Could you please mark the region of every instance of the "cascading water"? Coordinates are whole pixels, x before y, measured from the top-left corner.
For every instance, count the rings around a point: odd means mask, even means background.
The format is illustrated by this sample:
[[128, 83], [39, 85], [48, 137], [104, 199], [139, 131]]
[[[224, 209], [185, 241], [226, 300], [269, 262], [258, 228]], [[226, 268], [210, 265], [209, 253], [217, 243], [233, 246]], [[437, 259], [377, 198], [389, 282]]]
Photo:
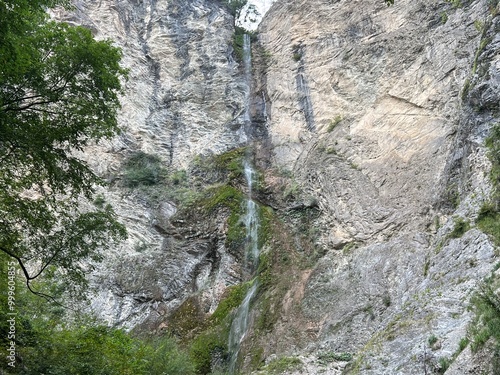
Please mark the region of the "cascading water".
[[[250, 155], [247, 155], [247, 159], [244, 163], [244, 172], [247, 184], [248, 192], [245, 221], [246, 235], [245, 258], [245, 265], [249, 274], [251, 275], [257, 270], [259, 255], [258, 237], [259, 221], [259, 211], [258, 206], [252, 199], [252, 191], [254, 175], [255, 173], [251, 163], [248, 159]], [[228, 342], [228, 347], [230, 356], [229, 373], [233, 374], [235, 373], [239, 351], [248, 329], [249, 319], [250, 304], [258, 288], [258, 282], [255, 278], [251, 286], [248, 290], [243, 301], [239, 307], [233, 320], [230, 331]], [[251, 62], [251, 47], [249, 35], [244, 34], [243, 57], [245, 76], [247, 87], [245, 94], [245, 106], [243, 115], [245, 139], [248, 143], [251, 133], [250, 104]]]

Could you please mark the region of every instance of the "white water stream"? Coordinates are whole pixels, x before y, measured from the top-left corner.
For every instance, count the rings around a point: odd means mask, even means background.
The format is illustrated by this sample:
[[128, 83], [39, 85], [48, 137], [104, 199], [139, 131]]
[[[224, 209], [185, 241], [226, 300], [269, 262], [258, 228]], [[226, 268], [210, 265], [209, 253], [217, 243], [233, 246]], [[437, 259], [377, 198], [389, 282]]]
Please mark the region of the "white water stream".
[[[259, 256], [258, 236], [259, 222], [259, 207], [252, 199], [252, 191], [255, 172], [251, 163], [248, 159], [250, 155], [248, 155], [244, 163], [244, 172], [247, 184], [248, 194], [245, 219], [244, 220], [246, 232], [246, 240], [244, 264], [247, 269], [249, 274], [253, 275], [257, 268]], [[229, 369], [230, 374], [235, 374], [241, 344], [245, 337], [248, 330], [250, 306], [252, 300], [258, 288], [258, 281], [255, 279], [250, 287], [237, 311], [232, 323], [228, 340], [228, 348], [230, 356]], [[249, 35], [245, 34], [244, 38], [243, 55], [243, 61], [245, 70], [245, 78], [247, 85], [247, 89], [245, 93], [245, 106], [243, 116], [244, 121], [245, 139], [249, 141], [251, 127], [250, 110], [251, 76], [251, 47]]]

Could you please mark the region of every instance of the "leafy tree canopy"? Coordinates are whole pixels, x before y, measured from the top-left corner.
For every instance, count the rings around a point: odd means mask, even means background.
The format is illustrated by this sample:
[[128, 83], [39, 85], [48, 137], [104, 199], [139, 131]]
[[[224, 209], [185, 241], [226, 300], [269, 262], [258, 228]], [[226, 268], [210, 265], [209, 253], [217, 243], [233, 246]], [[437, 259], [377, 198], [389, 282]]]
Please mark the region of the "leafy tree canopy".
[[108, 41], [96, 41], [88, 29], [51, 21], [45, 11], [46, 7], [68, 4], [63, 0], [5, 0], [0, 3], [0, 250], [17, 260], [27, 280], [27, 284], [42, 273], [53, 274], [76, 289], [85, 284], [84, 272], [96, 261], [101, 259], [100, 250], [111, 240], [118, 240], [125, 237], [125, 228], [117, 222], [111, 207], [105, 206], [98, 209], [83, 209], [81, 203], [92, 198], [95, 186], [104, 183], [75, 153], [91, 143], [115, 135], [118, 131], [116, 115], [119, 108], [120, 78], [127, 74], [119, 64], [121, 52]]

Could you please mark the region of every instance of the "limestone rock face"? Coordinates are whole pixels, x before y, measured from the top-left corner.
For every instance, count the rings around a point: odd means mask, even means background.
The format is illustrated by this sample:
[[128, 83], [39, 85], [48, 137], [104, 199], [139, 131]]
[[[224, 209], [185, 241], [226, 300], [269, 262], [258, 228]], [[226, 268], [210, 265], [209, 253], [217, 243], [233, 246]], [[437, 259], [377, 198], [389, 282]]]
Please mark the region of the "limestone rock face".
[[[93, 299], [93, 308], [109, 322], [131, 328], [151, 317], [165, 314], [180, 303], [190, 293], [204, 285], [215, 260], [224, 266], [209, 293], [209, 308], [213, 308], [225, 287], [227, 277], [233, 285], [235, 281], [226, 273], [230, 272], [231, 257], [225, 253], [223, 242], [217, 241], [217, 223], [211, 223], [192, 229], [193, 223], [181, 223], [187, 233], [177, 233], [175, 238], [168, 234], [169, 219], [178, 209], [169, 200], [153, 204], [140, 192], [120, 187], [124, 161], [130, 155], [139, 151], [159, 156], [164, 167], [173, 170], [184, 170], [195, 156], [217, 154], [234, 148], [241, 144], [242, 135], [240, 131], [245, 85], [239, 72], [239, 64], [233, 60], [233, 18], [220, 2], [200, 0], [102, 1], [78, 1], [74, 3], [76, 9], [70, 13], [61, 10], [53, 14], [56, 18], [90, 28], [97, 39], [111, 39], [123, 52], [123, 66], [129, 69], [128, 79], [124, 84], [124, 93], [121, 99], [122, 107], [118, 120], [123, 133], [111, 141], [88, 149], [83, 156], [99, 174], [111, 183], [110, 188], [99, 190], [107, 203], [111, 203], [128, 230], [129, 238], [120, 248], [108, 250], [106, 260], [97, 274], [93, 276], [97, 290], [97, 297]], [[191, 245], [187, 244], [185, 237], [191, 238]], [[195, 233], [202, 233], [202, 239]]]
[[[301, 306], [303, 320], [316, 327], [316, 334], [299, 352], [318, 353], [322, 351], [356, 353], [355, 359], [344, 371], [348, 373], [387, 374], [418, 374], [439, 369], [439, 358], [451, 358], [466, 335], [470, 314], [466, 309], [470, 295], [491, 270], [496, 258], [494, 247], [484, 234], [473, 229], [458, 239], [451, 239], [449, 234], [454, 227], [454, 215], [473, 220], [481, 203], [490, 193], [488, 174], [490, 166], [482, 145], [488, 127], [494, 122], [492, 113], [498, 109], [497, 84], [498, 68], [496, 13], [490, 14], [489, 2], [473, 1], [456, 8], [444, 2], [418, 1], [400, 1], [388, 9], [383, 2], [307, 0], [284, 0], [276, 2], [261, 24], [259, 39], [270, 60], [263, 88], [269, 97], [269, 136], [275, 163], [292, 171], [303, 191], [316, 200], [322, 214], [314, 223], [319, 233], [317, 243], [326, 254], [315, 265], [305, 285]], [[429, 349], [427, 341], [433, 334], [440, 339], [439, 348]], [[275, 348], [284, 345], [289, 336], [276, 339]], [[481, 66], [481, 56], [488, 60], [480, 74], [474, 65]], [[310, 357], [307, 361], [308, 374], [322, 369], [311, 370]], [[482, 52], [480, 45], [487, 37], [488, 43]], [[272, 342], [272, 333], [266, 339]]]
[[[491, 166], [483, 143], [499, 109], [499, 13], [488, 0], [454, 2], [427, 0], [398, 0], [390, 8], [381, 0], [276, 0], [260, 25], [254, 51], [251, 112], [259, 167], [267, 185], [255, 194], [262, 205], [272, 206], [288, 228], [270, 237], [264, 247], [278, 261], [294, 258], [276, 244], [288, 243], [300, 254], [304, 229], [288, 213], [294, 210], [313, 209], [318, 213], [304, 225], [313, 239], [314, 255], [295, 268], [284, 263], [283, 279], [287, 279], [287, 291], [271, 285], [257, 294], [248, 343], [242, 346], [242, 366], [249, 371], [256, 352], [262, 363], [283, 355], [299, 357], [305, 365], [294, 373], [371, 374], [419, 374], [441, 371], [441, 358], [457, 358], [449, 373], [478, 374], [488, 367], [468, 365], [491, 355], [487, 348], [477, 355], [468, 349], [458, 354], [459, 341], [466, 336], [472, 313], [467, 309], [471, 295], [497, 262], [498, 253], [490, 238], [472, 225], [482, 203], [487, 200], [492, 188], [488, 176]], [[124, 65], [130, 69], [119, 120], [124, 132], [108, 143], [92, 147], [82, 156], [112, 184], [99, 192], [111, 203], [129, 230], [129, 240], [118, 249], [109, 249], [106, 260], [92, 279], [97, 292], [92, 307], [109, 322], [129, 328], [156, 322], [169, 325], [168, 317], [191, 295], [197, 297], [206, 316], [214, 311], [228, 287], [242, 281], [241, 258], [227, 249], [228, 211], [223, 209], [205, 216], [197, 206], [180, 215], [172, 199], [149, 200], [144, 192], [122, 188], [123, 162], [134, 151], [158, 155], [169, 171], [191, 168], [197, 159], [234, 149], [244, 144], [244, 105], [248, 88], [233, 50], [234, 21], [221, 2], [213, 0], [78, 1], [73, 13], [56, 12], [55, 17], [90, 27], [98, 38], [111, 38], [123, 49]], [[297, 202], [288, 203], [279, 189], [281, 178], [279, 171], [297, 191]], [[460, 217], [473, 226], [459, 237], [452, 234]], [[431, 347], [428, 340], [432, 335], [438, 339]], [[245, 191], [237, 180], [230, 185]], [[265, 300], [273, 293], [279, 300]]]

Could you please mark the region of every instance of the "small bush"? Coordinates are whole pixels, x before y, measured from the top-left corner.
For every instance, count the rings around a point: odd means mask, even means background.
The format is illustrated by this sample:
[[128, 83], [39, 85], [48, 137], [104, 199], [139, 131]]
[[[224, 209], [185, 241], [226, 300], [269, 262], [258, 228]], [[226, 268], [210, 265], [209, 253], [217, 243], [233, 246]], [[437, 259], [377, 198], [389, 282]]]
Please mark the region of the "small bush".
[[428, 342], [429, 346], [433, 346], [438, 340], [438, 338], [433, 334], [428, 338]]
[[454, 217], [454, 227], [452, 231], [449, 235], [450, 238], [460, 238], [464, 234], [470, 229], [470, 225], [469, 221], [464, 219], [460, 217], [456, 217], [455, 219]]
[[475, 313], [475, 318], [471, 327], [471, 350], [474, 352], [481, 348], [491, 337], [495, 340], [498, 346], [500, 346], [500, 297], [496, 294], [492, 285], [492, 279], [490, 279], [480, 288], [480, 292], [475, 295], [471, 300], [472, 309]]
[[197, 337], [191, 346], [190, 351], [190, 356], [195, 366], [196, 372], [199, 374], [209, 374], [212, 369], [212, 360], [215, 355], [222, 357], [223, 359], [227, 359], [228, 355], [227, 339], [227, 335], [224, 335], [214, 330], [205, 333]]
[[343, 119], [341, 115], [337, 115], [334, 119], [330, 120], [330, 122], [327, 128], [327, 132], [332, 132], [335, 128], [342, 120]]
[[265, 368], [268, 374], [276, 375], [281, 374], [285, 374], [296, 369], [300, 369], [303, 365], [302, 361], [298, 358], [294, 357], [283, 357], [273, 361], [268, 364]]
[[462, 338], [459, 343], [458, 354], [464, 350], [467, 346], [469, 343], [469, 339], [467, 338]]
[[348, 362], [352, 360], [353, 357], [351, 353], [344, 352], [342, 353], [330, 352], [326, 352], [318, 355], [318, 361], [323, 364], [332, 363], [330, 362], [339, 361]]
[[476, 222], [478, 228], [482, 231], [492, 236], [494, 242], [498, 245], [500, 244], [500, 214], [492, 203], [486, 203], [480, 208]]
[[437, 373], [442, 374], [444, 374], [451, 364], [452, 362], [449, 358], [445, 357], [441, 357], [438, 361]]
[[124, 167], [123, 182], [125, 186], [133, 188], [143, 185], [148, 186], [157, 184], [162, 180], [163, 180], [166, 174], [166, 170], [162, 166], [162, 161], [158, 156], [145, 153], [141, 151], [135, 153], [128, 157], [124, 163]]

